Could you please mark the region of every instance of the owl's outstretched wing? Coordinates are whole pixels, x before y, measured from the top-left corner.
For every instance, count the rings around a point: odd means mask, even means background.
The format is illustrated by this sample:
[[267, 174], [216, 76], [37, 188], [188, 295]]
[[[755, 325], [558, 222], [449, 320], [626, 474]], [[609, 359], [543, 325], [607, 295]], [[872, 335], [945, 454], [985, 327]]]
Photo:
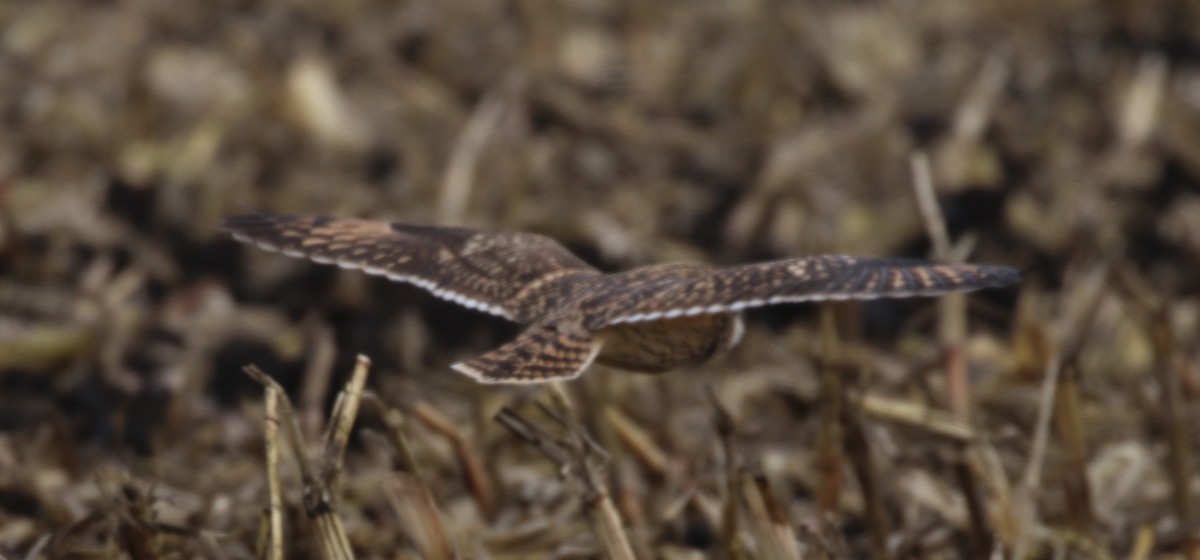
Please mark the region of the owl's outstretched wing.
[[289, 256], [308, 258], [316, 262], [364, 271], [421, 287], [444, 299], [519, 322], [534, 322], [569, 293], [571, 278], [600, 274], [551, 238], [534, 234], [499, 232], [460, 228], [411, 225], [347, 218], [250, 213], [224, 217], [222, 228], [238, 240]]
[[[810, 301], [917, 297], [1005, 286], [1021, 281], [1018, 270], [1000, 266], [938, 263], [916, 260], [825, 255], [796, 258], [738, 266], [711, 269], [709, 273], [678, 279], [665, 270], [662, 278], [642, 282], [644, 288], [622, 297], [605, 298], [585, 307], [585, 325], [592, 329], [613, 325], [734, 311], [775, 304]], [[641, 272], [642, 277], [653, 276], [652, 267]]]

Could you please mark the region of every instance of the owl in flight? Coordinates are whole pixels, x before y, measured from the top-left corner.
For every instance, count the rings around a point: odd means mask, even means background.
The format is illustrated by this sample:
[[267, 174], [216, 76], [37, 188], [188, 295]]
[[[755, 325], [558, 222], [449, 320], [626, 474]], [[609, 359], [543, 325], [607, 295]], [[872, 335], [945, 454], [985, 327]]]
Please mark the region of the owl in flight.
[[1013, 284], [1022, 278], [1016, 270], [1007, 267], [832, 255], [803, 257], [728, 267], [686, 263], [653, 265], [617, 273], [602, 273], [548, 237], [534, 234], [401, 224], [348, 218], [283, 215], [258, 212], [225, 217], [221, 227], [236, 239], [265, 249], [416, 285], [441, 298], [530, 326], [515, 340], [451, 367], [484, 383], [539, 383], [578, 377], [593, 361], [633, 371], [661, 373], [687, 363], [702, 362], [737, 343], [742, 333], [742, 309], [792, 302], [930, 296]]

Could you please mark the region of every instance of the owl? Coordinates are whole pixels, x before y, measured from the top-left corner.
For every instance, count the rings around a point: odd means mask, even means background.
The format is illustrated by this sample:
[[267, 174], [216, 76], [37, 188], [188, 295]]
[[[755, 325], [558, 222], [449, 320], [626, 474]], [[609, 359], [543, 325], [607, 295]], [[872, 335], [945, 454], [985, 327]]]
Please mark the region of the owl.
[[528, 384], [576, 378], [595, 362], [637, 372], [662, 373], [682, 365], [705, 361], [738, 343], [743, 330], [741, 312], [749, 308], [810, 301], [916, 297], [1007, 286], [1022, 279], [1018, 271], [1002, 266], [936, 263], [917, 260], [830, 255], [810, 256], [724, 267], [692, 263], [658, 264], [615, 273], [601, 273], [552, 239], [538, 234], [404, 224], [339, 217], [288, 215], [255, 212], [225, 217], [221, 227], [236, 239], [271, 251], [380, 276], [419, 287], [442, 299], [529, 326], [513, 341], [450, 367], [483, 383]]

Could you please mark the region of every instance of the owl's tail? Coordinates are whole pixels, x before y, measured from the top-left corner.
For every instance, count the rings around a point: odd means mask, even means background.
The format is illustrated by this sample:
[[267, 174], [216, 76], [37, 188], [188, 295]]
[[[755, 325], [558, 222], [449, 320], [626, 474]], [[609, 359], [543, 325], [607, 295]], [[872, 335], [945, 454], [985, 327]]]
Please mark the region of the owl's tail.
[[482, 383], [495, 384], [529, 384], [576, 378], [593, 362], [602, 345], [585, 330], [564, 328], [560, 325], [550, 324], [535, 327], [523, 333], [512, 341], [473, 359], [453, 364], [452, 368], [473, 378]]

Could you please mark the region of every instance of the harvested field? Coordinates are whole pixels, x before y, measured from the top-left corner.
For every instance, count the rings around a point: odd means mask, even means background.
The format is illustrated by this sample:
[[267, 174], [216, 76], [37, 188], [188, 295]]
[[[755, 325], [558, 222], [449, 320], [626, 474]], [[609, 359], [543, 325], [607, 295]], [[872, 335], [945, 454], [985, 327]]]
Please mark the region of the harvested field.
[[[914, 2], [412, 0], [327, 2], [8, 0], [0, 15], [0, 559], [119, 558], [1200, 558], [1200, 144], [1200, 3], [1191, 0]], [[1006, 264], [1024, 271], [1021, 285], [944, 298], [786, 305], [750, 310], [742, 344], [714, 361], [654, 377], [597, 366], [571, 383], [520, 387], [481, 385], [448, 367], [511, 340], [522, 327], [381, 278], [255, 250], [218, 231], [220, 217], [248, 208], [542, 233], [606, 272], [677, 260], [729, 264], [826, 252]]]

